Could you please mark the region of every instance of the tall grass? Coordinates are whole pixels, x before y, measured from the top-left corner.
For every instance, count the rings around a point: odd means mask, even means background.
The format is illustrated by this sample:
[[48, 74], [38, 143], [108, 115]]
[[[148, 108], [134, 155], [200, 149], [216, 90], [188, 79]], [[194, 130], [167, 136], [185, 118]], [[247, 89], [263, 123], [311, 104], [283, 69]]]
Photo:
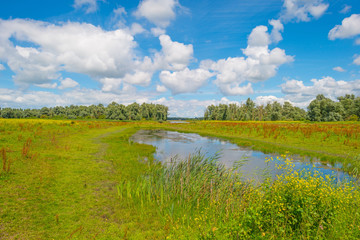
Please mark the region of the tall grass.
[[330, 176], [323, 176], [319, 172], [299, 171], [294, 170], [294, 165], [289, 157], [281, 156], [282, 162], [275, 165], [283, 172], [274, 179], [269, 177], [259, 184], [244, 182], [236, 169], [227, 169], [212, 158], [206, 158], [203, 154], [197, 153], [182, 161], [175, 161], [163, 166], [157, 166], [152, 168], [149, 173], [140, 177], [135, 181], [124, 182], [118, 186], [118, 194], [121, 199], [140, 211], [145, 217], [149, 209], [156, 209], [167, 231], [168, 238], [177, 239], [246, 239], [250, 238], [289, 239], [358, 239], [360, 235], [360, 190], [358, 186], [350, 182], [338, 182]]

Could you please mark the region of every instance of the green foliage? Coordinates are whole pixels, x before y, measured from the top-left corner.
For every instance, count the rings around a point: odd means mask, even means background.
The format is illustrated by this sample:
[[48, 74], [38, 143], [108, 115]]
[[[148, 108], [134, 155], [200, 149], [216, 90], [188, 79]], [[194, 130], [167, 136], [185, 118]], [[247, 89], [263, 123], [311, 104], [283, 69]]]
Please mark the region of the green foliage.
[[269, 103], [265, 106], [262, 105], [256, 106], [254, 102], [249, 98], [247, 99], [246, 103], [239, 106], [235, 104], [220, 104], [217, 106], [212, 105], [208, 106], [204, 114], [204, 120], [228, 120], [247, 121], [251, 120], [264, 121], [276, 121], [280, 120], [293, 121], [299, 121], [307, 119], [311, 121], [325, 122], [349, 120], [350, 121], [357, 121], [360, 116], [360, 97], [355, 98], [355, 96], [347, 94], [343, 97], [338, 98], [339, 102], [335, 102], [321, 94], [320, 94], [311, 102], [307, 108], [308, 112], [300, 108], [292, 106], [290, 102], [286, 102], [282, 105], [277, 102]]
[[302, 109], [292, 106], [289, 102], [285, 102], [283, 106], [277, 102], [267, 104], [265, 107], [262, 105], [256, 106], [254, 102], [249, 98], [248, 98], [245, 104], [239, 106], [235, 104], [219, 104], [218, 106], [212, 105], [208, 106], [204, 114], [204, 120], [237, 120], [244, 121], [255, 120], [262, 121], [264, 120], [269, 121], [286, 120], [295, 121], [304, 120], [306, 117], [306, 112]]
[[40, 118], [69, 119], [100, 119], [123, 120], [129, 120], [136, 121], [144, 119], [147, 120], [159, 120], [166, 121], [168, 114], [168, 107], [158, 104], [150, 104], [144, 103], [140, 106], [138, 103], [133, 103], [127, 106], [113, 102], [106, 107], [101, 104], [88, 106], [76, 106], [72, 105], [64, 107], [58, 106], [51, 108], [44, 107], [40, 109], [24, 109], [0, 108], [0, 117], [5, 118]]

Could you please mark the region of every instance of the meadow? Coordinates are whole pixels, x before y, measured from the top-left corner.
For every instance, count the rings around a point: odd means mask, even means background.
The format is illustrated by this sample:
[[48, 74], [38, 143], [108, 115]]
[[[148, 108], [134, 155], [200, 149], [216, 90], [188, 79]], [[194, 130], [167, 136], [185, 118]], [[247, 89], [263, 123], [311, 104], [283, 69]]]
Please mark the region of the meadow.
[[[300, 154], [331, 162], [341, 162], [346, 171], [357, 177], [358, 171], [360, 124], [355, 122], [323, 123], [288, 122], [228, 122], [202, 121], [185, 124], [176, 124], [145, 121], [137, 122], [49, 120], [38, 120], [0, 119], [0, 217], [0, 239], [250, 239], [360, 239], [360, 190], [356, 182], [336, 182], [333, 178], [319, 173], [294, 170], [290, 154]], [[195, 153], [188, 158], [168, 166], [162, 165], [153, 159], [154, 147], [131, 142], [128, 138], [140, 128], [158, 128], [196, 133], [223, 138], [236, 143], [264, 151], [280, 153], [276, 163], [284, 172], [275, 178], [264, 176], [264, 181], [257, 184], [242, 180], [236, 169], [228, 169], [216, 162], [216, 159], [204, 157], [201, 153]]]

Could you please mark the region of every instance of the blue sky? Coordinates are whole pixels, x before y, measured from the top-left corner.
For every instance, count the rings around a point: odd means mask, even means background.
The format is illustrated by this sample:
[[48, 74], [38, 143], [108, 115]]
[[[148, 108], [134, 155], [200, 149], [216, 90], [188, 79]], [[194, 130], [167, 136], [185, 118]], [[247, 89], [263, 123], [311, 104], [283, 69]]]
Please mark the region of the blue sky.
[[228, 0], [224, 1], [212, 0], [144, 0], [140, 1], [118, 0], [67, 0], [59, 1], [37, 0], [13, 0], [0, 3], [0, 107], [39, 108], [45, 106], [107, 104], [113, 101], [123, 104], [149, 102], [164, 104], [170, 107], [170, 116], [198, 117], [203, 115], [206, 105], [223, 103], [242, 103], [249, 97], [259, 104], [276, 101], [281, 103], [288, 101], [297, 106], [305, 108], [319, 93], [334, 99], [345, 94], [360, 95], [360, 3], [356, 0], [265, 0]]

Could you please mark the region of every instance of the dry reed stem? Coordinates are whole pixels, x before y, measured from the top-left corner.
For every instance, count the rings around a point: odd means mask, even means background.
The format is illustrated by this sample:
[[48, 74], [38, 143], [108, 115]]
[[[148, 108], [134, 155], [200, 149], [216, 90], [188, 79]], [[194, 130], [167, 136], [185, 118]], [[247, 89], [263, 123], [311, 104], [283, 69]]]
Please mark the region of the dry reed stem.
[[6, 169], [6, 165], [7, 159], [5, 147], [3, 147], [1, 151], [2, 155], [3, 163], [3, 170], [5, 173]]

